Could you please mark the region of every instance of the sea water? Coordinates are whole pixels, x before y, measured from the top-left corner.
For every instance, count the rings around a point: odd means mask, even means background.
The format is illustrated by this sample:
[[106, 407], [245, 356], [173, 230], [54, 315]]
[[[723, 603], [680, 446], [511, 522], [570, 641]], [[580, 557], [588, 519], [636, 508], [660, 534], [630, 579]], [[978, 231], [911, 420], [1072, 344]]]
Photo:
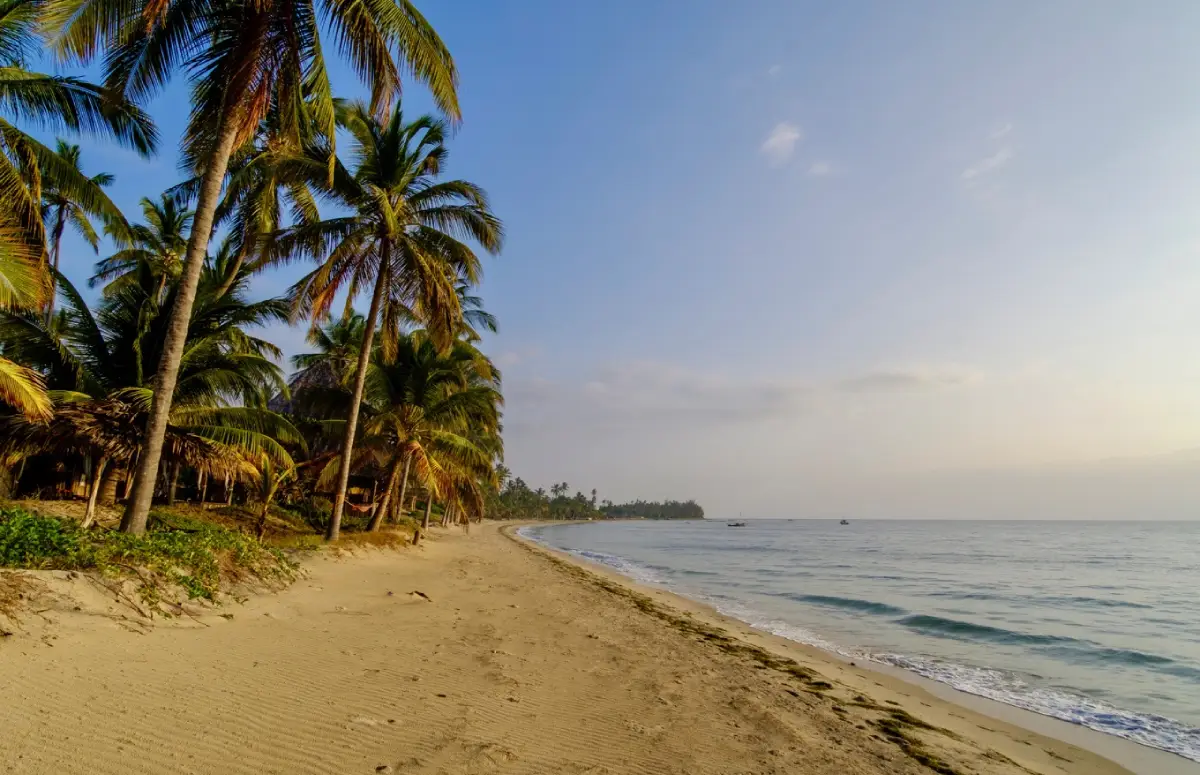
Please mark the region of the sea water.
[[601, 522], [523, 528], [529, 538], [608, 566], [635, 579], [703, 601], [758, 628], [851, 657], [894, 665], [962, 690], [1200, 761], [1200, 523], [861, 521], [749, 520], [745, 527], [729, 527], [723, 522]]

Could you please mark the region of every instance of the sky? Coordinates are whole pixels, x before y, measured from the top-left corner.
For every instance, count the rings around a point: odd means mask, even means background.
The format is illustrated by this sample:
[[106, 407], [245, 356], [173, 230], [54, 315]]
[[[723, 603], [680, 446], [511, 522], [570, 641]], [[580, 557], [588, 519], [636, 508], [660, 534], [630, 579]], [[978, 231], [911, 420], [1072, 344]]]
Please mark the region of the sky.
[[[534, 487], [561, 481], [612, 500], [695, 498], [712, 517], [1181, 519], [1200, 515], [1200, 145], [1200, 51], [1194, 44], [1200, 5], [1188, 0], [1143, 5], [1095, 0], [1014, 3], [652, 0], [588, 3], [419, 0], [461, 68], [464, 124], [451, 143], [449, 173], [484, 185], [508, 231], [504, 253], [488, 262], [481, 293], [502, 327], [485, 345], [504, 371], [506, 464]], [[186, 87], [181, 80], [149, 105], [163, 135], [163, 152], [150, 162], [101, 142], [83, 139], [85, 171], [113, 171], [112, 197], [127, 211], [179, 180], [175, 149], [187, 113]], [[295, 267], [257, 279], [256, 292], [280, 295], [304, 269]], [[63, 261], [70, 277], [84, 279], [95, 257], [77, 243]], [[303, 328], [270, 331], [288, 353], [305, 351]], [[429, 99], [412, 83], [405, 85], [407, 110], [428, 111]], [[343, 66], [333, 67], [342, 94], [360, 93]]]

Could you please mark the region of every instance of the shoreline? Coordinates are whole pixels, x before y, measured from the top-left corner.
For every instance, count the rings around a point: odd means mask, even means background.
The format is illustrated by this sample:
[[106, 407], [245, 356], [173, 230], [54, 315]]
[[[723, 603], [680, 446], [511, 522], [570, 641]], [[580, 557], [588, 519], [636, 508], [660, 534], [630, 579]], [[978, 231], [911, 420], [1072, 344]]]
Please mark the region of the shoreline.
[[1070, 745], [1097, 755], [1136, 775], [1200, 775], [1200, 764], [1166, 751], [967, 692], [898, 667], [876, 662], [855, 662], [839, 653], [770, 633], [740, 619], [721, 612], [711, 605], [655, 585], [640, 582], [610, 567], [538, 542], [517, 532], [523, 526], [560, 526], [560, 522], [524, 522], [518, 525], [505, 526], [500, 530], [511, 539], [641, 594], [646, 595], [698, 617], [733, 631], [734, 635], [788, 657], [800, 656], [838, 664], [849, 670], [870, 673], [903, 683], [937, 700], [1059, 743]]

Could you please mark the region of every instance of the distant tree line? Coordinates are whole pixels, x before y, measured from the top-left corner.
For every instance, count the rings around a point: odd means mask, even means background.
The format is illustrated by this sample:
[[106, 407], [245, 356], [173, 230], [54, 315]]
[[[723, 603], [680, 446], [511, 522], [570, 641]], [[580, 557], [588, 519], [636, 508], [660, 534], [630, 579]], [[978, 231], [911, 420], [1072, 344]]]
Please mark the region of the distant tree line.
[[650, 502], [639, 500], [623, 504], [614, 504], [605, 501], [600, 510], [609, 518], [629, 518], [640, 517], [650, 519], [702, 519], [704, 515], [703, 508], [693, 500], [683, 501], [670, 500], [663, 502]]
[[508, 520], [547, 519], [575, 520], [625, 518], [672, 519], [703, 519], [703, 509], [693, 501], [682, 502], [676, 501], [656, 502], [638, 501], [617, 505], [608, 500], [598, 502], [596, 489], [591, 489], [589, 495], [577, 489], [572, 496], [568, 482], [555, 483], [549, 488], [531, 488], [521, 477], [513, 477], [507, 468], [499, 466], [497, 470], [497, 485], [487, 498], [485, 513], [491, 518]]

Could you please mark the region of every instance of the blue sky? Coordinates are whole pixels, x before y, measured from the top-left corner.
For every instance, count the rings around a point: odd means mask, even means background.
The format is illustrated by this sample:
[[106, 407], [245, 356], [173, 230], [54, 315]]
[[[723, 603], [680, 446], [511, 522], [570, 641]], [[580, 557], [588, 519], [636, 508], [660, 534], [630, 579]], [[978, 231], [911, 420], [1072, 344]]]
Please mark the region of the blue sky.
[[[509, 232], [505, 253], [489, 265], [483, 295], [503, 326], [488, 348], [506, 369], [508, 463], [534, 485], [562, 480], [610, 498], [696, 497], [715, 515], [836, 516], [1186, 517], [1200, 504], [1191, 458], [1173, 453], [1200, 446], [1200, 360], [1191, 354], [1200, 329], [1200, 143], [1199, 55], [1189, 34], [1200, 21], [1200, 6], [1190, 2], [1156, 3], [1152, 12], [1125, 2], [985, 3], [616, 2], [593, 4], [523, 1], [419, 3], [446, 39], [461, 69], [465, 122], [452, 146], [450, 171], [486, 186]], [[164, 152], [153, 162], [86, 140], [85, 170], [115, 172], [114, 198], [126, 209], [177, 181], [173, 150], [187, 113], [182, 81], [150, 106], [164, 137]], [[300, 268], [258, 280], [263, 293], [281, 293]], [[93, 259], [75, 248], [65, 267], [78, 280]], [[292, 353], [303, 349], [301, 330], [273, 334]], [[429, 107], [419, 88], [408, 88], [410, 111]]]

